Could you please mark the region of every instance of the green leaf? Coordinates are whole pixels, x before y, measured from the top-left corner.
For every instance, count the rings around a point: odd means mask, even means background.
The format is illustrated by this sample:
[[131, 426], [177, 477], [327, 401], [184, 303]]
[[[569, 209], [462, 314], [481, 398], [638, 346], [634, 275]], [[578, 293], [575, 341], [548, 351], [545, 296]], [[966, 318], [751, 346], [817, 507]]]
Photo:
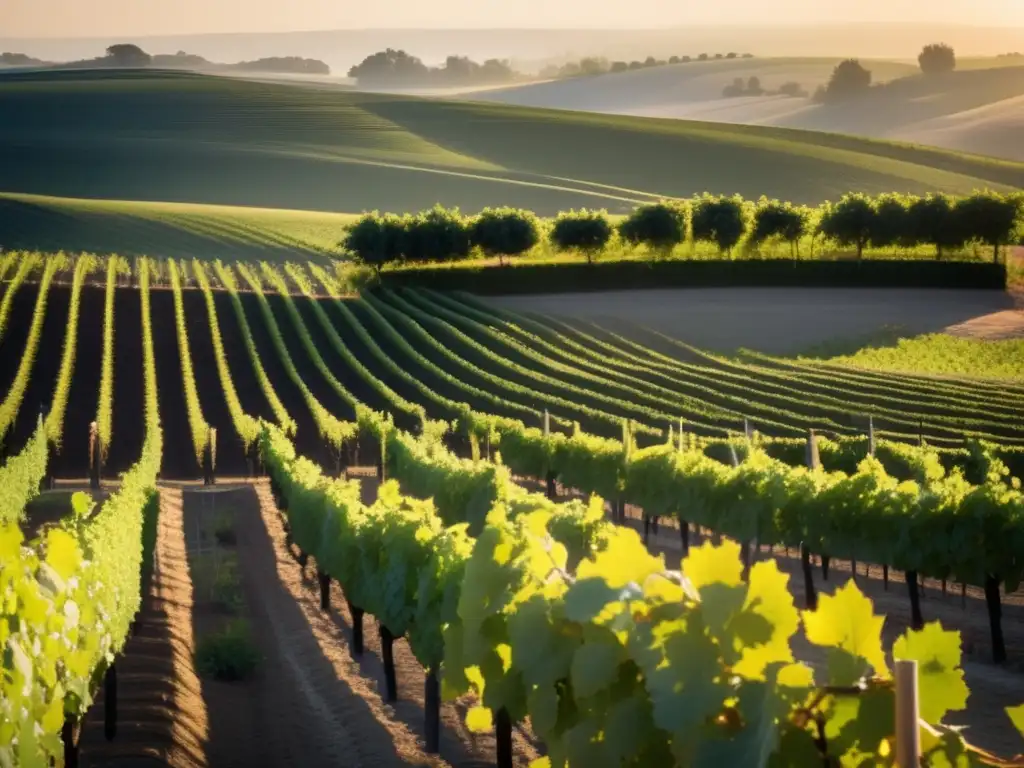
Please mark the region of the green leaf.
[[79, 491], [73, 494], [71, 500], [73, 513], [75, 517], [82, 519], [88, 516], [95, 504], [91, 496], [87, 493]]
[[571, 621], [581, 623], [587, 623], [592, 621], [597, 617], [610, 605], [619, 601], [620, 591], [611, 588], [603, 578], [597, 577], [579, 578], [569, 589], [565, 596], [565, 615]]
[[584, 698], [592, 696], [609, 686], [616, 680], [621, 656], [620, 648], [606, 642], [590, 642], [579, 647], [573, 657], [571, 671], [571, 681], [577, 698]]
[[918, 664], [918, 675], [920, 715], [929, 724], [939, 724], [948, 712], [963, 710], [966, 706], [969, 691], [960, 668], [961, 653], [959, 632], [943, 630], [939, 622], [931, 622], [919, 631], [910, 630], [896, 641], [893, 647], [893, 658], [899, 660], [916, 660]]
[[879, 677], [888, 677], [888, 671], [882, 646], [881, 635], [884, 617], [875, 615], [871, 601], [862, 594], [852, 580], [835, 592], [835, 596], [821, 595], [817, 611], [804, 611], [803, 616], [807, 638], [812, 643], [830, 649], [828, 667], [830, 684], [841, 686], [851, 685], [867, 675], [872, 668]]
[[493, 719], [491, 710], [485, 707], [478, 706], [474, 706], [467, 711], [466, 718], [466, 725], [469, 730], [474, 733], [482, 733], [487, 732], [493, 729]]
[[1024, 736], [1024, 703], [1015, 707], [1010, 707], [1006, 708], [1007, 715], [1008, 715], [1015, 728]]

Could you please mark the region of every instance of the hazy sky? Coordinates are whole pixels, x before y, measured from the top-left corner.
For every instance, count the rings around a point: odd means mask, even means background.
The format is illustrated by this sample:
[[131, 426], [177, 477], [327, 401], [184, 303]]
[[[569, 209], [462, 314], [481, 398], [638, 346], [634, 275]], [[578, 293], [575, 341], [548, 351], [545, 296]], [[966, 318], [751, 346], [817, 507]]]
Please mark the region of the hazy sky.
[[301, 0], [0, 0], [0, 37], [71, 37], [314, 30], [319, 29], [421, 27], [561, 27], [652, 28], [692, 24], [741, 24], [745, 25], [846, 22], [921, 22], [1011, 26], [1024, 26], [1024, 0], [763, 0], [557, 0]]

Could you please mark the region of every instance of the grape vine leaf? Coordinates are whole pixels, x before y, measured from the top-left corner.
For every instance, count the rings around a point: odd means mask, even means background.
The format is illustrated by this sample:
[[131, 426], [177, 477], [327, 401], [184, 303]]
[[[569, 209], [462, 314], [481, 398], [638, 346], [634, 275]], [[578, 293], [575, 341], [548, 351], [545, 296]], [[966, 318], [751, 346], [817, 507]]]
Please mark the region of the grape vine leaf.
[[837, 759], [841, 765], [877, 765], [877, 757], [881, 744], [892, 735], [895, 716], [895, 696], [891, 689], [875, 688], [856, 696], [834, 696], [826, 700], [826, 720], [825, 733], [830, 757]]
[[576, 696], [585, 698], [593, 696], [613, 683], [618, 676], [621, 647], [608, 642], [597, 641], [585, 644], [576, 649], [571, 666], [571, 680]]
[[938, 622], [931, 622], [919, 631], [910, 630], [896, 641], [893, 647], [893, 658], [899, 660], [909, 659], [918, 661], [918, 674], [920, 715], [927, 723], [938, 724], [949, 711], [959, 711], [965, 709], [969, 693], [960, 664], [961, 659], [960, 634], [954, 631], [945, 631]]
[[888, 678], [888, 672], [881, 640], [881, 632], [885, 617], [874, 615], [871, 601], [862, 594], [852, 579], [832, 596], [821, 595], [817, 611], [803, 611], [803, 617], [807, 638], [812, 643], [829, 649], [828, 660], [829, 684], [841, 686], [852, 685], [869, 673], [871, 667], [879, 677]]
[[466, 725], [469, 730], [474, 733], [483, 733], [493, 729], [493, 719], [491, 710], [485, 707], [479, 706], [474, 706], [467, 711], [466, 718]]
[[[741, 617], [758, 617], [768, 628], [768, 638], [755, 638], [760, 641], [743, 643], [741, 659], [733, 666], [734, 673], [753, 679], [762, 678], [768, 665], [775, 662], [789, 662], [793, 660], [789, 639], [796, 633], [799, 626], [799, 613], [788, 590], [788, 575], [780, 571], [775, 561], [764, 561], [756, 563], [751, 569], [746, 599]], [[751, 626], [752, 633], [761, 630], [761, 626]], [[750, 641], [755, 639], [751, 633]]]
[[583, 580], [595, 577], [603, 579], [611, 589], [620, 589], [631, 583], [643, 584], [647, 577], [664, 569], [663, 561], [659, 558], [651, 556], [637, 533], [630, 529], [619, 528], [609, 534], [605, 549], [591, 560], [583, 560], [577, 568], [577, 578]]
[[1006, 708], [1007, 715], [1008, 715], [1015, 728], [1024, 736], [1024, 703], [1015, 707], [1010, 707]]

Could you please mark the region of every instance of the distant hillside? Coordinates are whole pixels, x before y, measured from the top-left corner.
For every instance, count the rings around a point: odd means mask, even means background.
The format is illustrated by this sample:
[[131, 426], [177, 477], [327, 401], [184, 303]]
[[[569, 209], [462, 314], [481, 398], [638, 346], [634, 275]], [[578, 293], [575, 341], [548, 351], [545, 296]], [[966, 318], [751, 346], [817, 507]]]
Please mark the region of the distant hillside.
[[995, 66], [1017, 58], [993, 58], [962, 61], [963, 68], [938, 78], [922, 77], [916, 64], [887, 61], [863, 61], [881, 86], [852, 101], [821, 106], [806, 99], [781, 97], [747, 97], [722, 99], [722, 88], [735, 78], [759, 77], [764, 88], [775, 89], [788, 80], [800, 83], [807, 91], [826, 81], [837, 59], [757, 59], [748, 61], [691, 63], [655, 69], [463, 94], [468, 99], [541, 107], [554, 106], [613, 114], [682, 118], [727, 123], [787, 127], [910, 141], [1024, 161], [1024, 66]]
[[[547, 215], [569, 207], [605, 207], [617, 213], [657, 197], [737, 192], [751, 199], [766, 195], [815, 204], [850, 191], [967, 192], [979, 187], [1024, 187], [1024, 164], [1000, 163], [962, 155], [834, 135], [776, 129], [591, 114], [374, 94], [310, 85], [297, 86], [175, 72], [140, 70], [56, 70], [4, 74], [0, 79], [0, 98], [6, 117], [0, 124], [0, 191], [84, 199], [181, 202], [352, 213], [365, 210], [416, 211], [440, 203], [473, 212], [491, 204], [527, 207]], [[0, 222], [0, 245], [6, 246], [5, 226], [53, 228], [48, 206], [26, 204], [7, 208], [9, 220]]]
[[[212, 61], [247, 61], [292, 52], [323, 61], [336, 72], [344, 72], [370, 54], [390, 47], [414, 52], [430, 65], [440, 64], [453, 51], [480, 61], [490, 58], [511, 59], [518, 69], [537, 71], [544, 66], [592, 56], [627, 60], [721, 51], [749, 51], [760, 57], [817, 57], [848, 56], [913, 59], [924, 44], [944, 40], [966, 56], [1021, 50], [1024, 30], [1017, 28], [930, 24], [854, 24], [805, 26], [796, 22], [769, 27], [735, 25], [666, 27], [650, 29], [360, 29], [248, 34], [174, 35], [135, 39], [147, 50], [166, 51], [186, 50]], [[0, 37], [0, 50], [19, 51], [51, 62], [88, 58], [121, 39], [14, 39]]]

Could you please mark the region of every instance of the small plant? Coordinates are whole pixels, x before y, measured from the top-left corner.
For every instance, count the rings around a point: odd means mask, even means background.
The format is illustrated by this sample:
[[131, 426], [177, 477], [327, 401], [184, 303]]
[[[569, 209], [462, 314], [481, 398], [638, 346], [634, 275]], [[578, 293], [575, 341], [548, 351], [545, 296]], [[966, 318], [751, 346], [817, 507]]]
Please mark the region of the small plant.
[[243, 595], [237, 561], [234, 557], [230, 556], [223, 561], [219, 566], [214, 577], [211, 591], [213, 600], [225, 609], [234, 614], [240, 613], [245, 605], [245, 600]]
[[252, 639], [249, 624], [243, 620], [239, 619], [231, 622], [221, 631], [204, 637], [199, 641], [195, 654], [196, 668], [202, 676], [226, 682], [246, 680], [254, 674], [261, 658]]
[[213, 533], [215, 539], [220, 546], [225, 547], [233, 547], [237, 543], [237, 539], [233, 525], [233, 516], [227, 512], [218, 516]]

